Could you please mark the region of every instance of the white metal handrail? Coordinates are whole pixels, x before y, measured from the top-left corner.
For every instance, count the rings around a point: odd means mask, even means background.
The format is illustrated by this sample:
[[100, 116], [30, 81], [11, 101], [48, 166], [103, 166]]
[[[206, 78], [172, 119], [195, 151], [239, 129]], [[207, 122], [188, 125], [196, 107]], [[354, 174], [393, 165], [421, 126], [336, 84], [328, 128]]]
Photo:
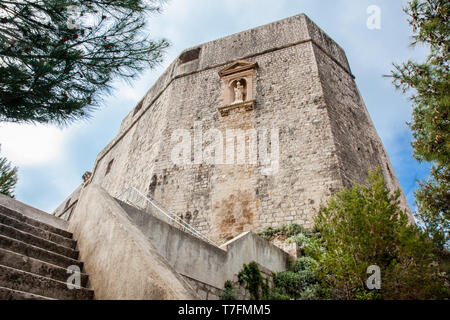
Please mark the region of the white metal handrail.
[[148, 213], [152, 214], [150, 207], [154, 208], [161, 214], [171, 222], [175, 224], [176, 227], [180, 227], [182, 231], [186, 232], [194, 236], [215, 246], [217, 246], [213, 241], [206, 237], [196, 230], [190, 225], [183, 220], [177, 215], [165, 206], [155, 199], [146, 196], [134, 187], [130, 187], [117, 198], [124, 202]]

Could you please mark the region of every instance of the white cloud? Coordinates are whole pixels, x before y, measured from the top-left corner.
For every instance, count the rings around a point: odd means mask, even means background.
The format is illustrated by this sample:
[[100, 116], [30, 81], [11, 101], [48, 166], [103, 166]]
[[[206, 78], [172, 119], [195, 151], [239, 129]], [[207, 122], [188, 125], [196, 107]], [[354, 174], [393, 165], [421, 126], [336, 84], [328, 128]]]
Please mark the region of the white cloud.
[[53, 163], [57, 162], [61, 160], [64, 152], [64, 140], [66, 133], [62, 130], [52, 126], [34, 125], [12, 124], [4, 124], [0, 126], [0, 132], [1, 154], [7, 157], [14, 165], [21, 166], [35, 166]]

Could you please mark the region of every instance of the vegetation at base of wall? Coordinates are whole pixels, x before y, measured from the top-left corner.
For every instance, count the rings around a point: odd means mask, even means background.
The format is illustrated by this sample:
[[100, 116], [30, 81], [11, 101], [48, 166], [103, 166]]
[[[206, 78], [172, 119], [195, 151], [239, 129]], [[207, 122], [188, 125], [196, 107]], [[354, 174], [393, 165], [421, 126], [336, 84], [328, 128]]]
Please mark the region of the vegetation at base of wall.
[[238, 276], [239, 284], [245, 284], [245, 288], [249, 291], [250, 295], [250, 300], [265, 300], [269, 299], [269, 295], [270, 287], [268, 281], [268, 279], [264, 279], [256, 262], [252, 262], [248, 265], [244, 264], [242, 269]]
[[[350, 189], [343, 189], [321, 210], [315, 222], [315, 227], [320, 233], [321, 240], [326, 250], [322, 253], [313, 252], [312, 257], [320, 263], [319, 279], [323, 287], [329, 288], [332, 299], [411, 299], [416, 300], [449, 298], [449, 292], [445, 282], [445, 275], [440, 272], [437, 257], [434, 253], [434, 242], [417, 227], [409, 222], [408, 216], [399, 206], [400, 191], [391, 192], [387, 187], [380, 170], [369, 173], [367, 187], [356, 184]], [[367, 291], [368, 266], [378, 266], [381, 271], [381, 289], [376, 291]]]
[[295, 243], [299, 252], [305, 255], [295, 260], [288, 271], [273, 274], [273, 286], [268, 296], [271, 300], [311, 300], [326, 299], [328, 295], [327, 289], [320, 286], [318, 277], [319, 273], [319, 262], [310, 256], [311, 253], [323, 253], [324, 249], [320, 241], [320, 235], [317, 233], [312, 233], [307, 231], [300, 225], [294, 223], [289, 225], [284, 225], [277, 227], [269, 227], [261, 230], [258, 234], [267, 240], [271, 241], [275, 239], [282, 240], [286, 243]]
[[285, 238], [289, 238], [297, 236], [297, 235], [307, 233], [305, 229], [301, 226], [297, 224], [294, 223], [289, 225], [284, 225], [277, 227], [268, 227], [258, 232], [258, 235], [263, 238], [269, 241], [273, 240], [275, 236], [284, 236]]
[[[288, 271], [273, 274], [273, 286], [266, 294], [262, 294], [264, 283], [256, 263], [244, 267], [241, 273], [246, 275], [247, 287], [253, 291], [252, 298], [288, 300], [308, 300], [331, 299], [360, 300], [399, 299], [404, 300], [445, 299], [450, 297], [447, 274], [441, 270], [449, 270], [449, 254], [445, 255], [445, 260], [436, 255], [434, 242], [427, 233], [410, 223], [408, 215], [399, 206], [400, 191], [391, 192], [387, 187], [380, 170], [370, 172], [366, 187], [355, 183], [352, 188], [340, 190], [321, 210], [315, 221], [314, 233], [307, 232], [298, 225], [294, 225], [267, 228], [258, 233], [264, 238], [273, 241], [282, 239], [289, 243], [297, 243], [303, 255], [293, 263]], [[381, 271], [381, 290], [371, 290], [367, 289], [368, 266], [378, 266]]]
[[221, 296], [221, 300], [237, 300], [237, 296], [236, 291], [233, 284], [230, 280], [228, 280], [225, 282], [224, 289]]
[[[244, 285], [250, 296], [250, 300], [313, 300], [324, 299], [328, 297], [328, 293], [326, 289], [322, 288], [318, 280], [318, 265], [317, 261], [309, 257], [300, 257], [294, 264], [289, 271], [272, 274], [272, 279], [263, 277], [257, 263], [252, 261], [249, 265], [244, 265], [238, 276], [239, 284]], [[222, 296], [222, 300], [235, 300], [237, 296], [229, 294], [231, 291], [235, 293], [233, 284], [228, 280], [225, 284], [224, 292]], [[272, 280], [272, 289], [269, 281]]]
[[319, 268], [318, 262], [314, 259], [308, 256], [304, 256], [297, 259], [291, 270], [275, 274], [273, 278], [274, 284], [271, 297], [273, 299], [292, 300], [290, 299], [301, 300], [317, 300], [327, 298], [327, 292], [320, 285], [318, 280]]

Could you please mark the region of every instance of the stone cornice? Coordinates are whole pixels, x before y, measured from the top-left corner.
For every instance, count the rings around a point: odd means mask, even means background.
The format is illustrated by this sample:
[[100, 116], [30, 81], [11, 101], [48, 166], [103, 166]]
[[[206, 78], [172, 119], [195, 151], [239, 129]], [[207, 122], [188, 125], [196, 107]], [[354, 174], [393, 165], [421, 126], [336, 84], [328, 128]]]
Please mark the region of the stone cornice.
[[254, 107], [256, 103], [256, 100], [252, 100], [250, 101], [246, 101], [241, 103], [233, 104], [225, 106], [219, 107], [218, 109], [222, 117], [228, 116], [230, 111], [237, 109], [241, 109], [242, 108], [246, 110], [246, 111], [250, 111], [254, 110]]

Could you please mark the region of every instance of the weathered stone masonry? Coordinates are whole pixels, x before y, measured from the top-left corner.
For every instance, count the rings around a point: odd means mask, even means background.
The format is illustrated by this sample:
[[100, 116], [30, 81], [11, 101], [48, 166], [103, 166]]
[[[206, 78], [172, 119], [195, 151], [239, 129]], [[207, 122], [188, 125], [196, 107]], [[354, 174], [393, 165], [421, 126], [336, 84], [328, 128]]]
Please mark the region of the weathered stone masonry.
[[[123, 121], [118, 135], [98, 156], [93, 173], [92, 182], [102, 185], [112, 196], [117, 196], [131, 186], [151, 195], [162, 202], [204, 234], [219, 242], [224, 242], [245, 231], [256, 230], [266, 226], [297, 222], [308, 228], [312, 227], [313, 219], [320, 207], [335, 191], [356, 181], [361, 183], [366, 180], [368, 170], [380, 166], [390, 188], [401, 188], [359, 92], [343, 50], [303, 14], [284, 20], [233, 35], [186, 50], [171, 64], [138, 105]], [[278, 129], [280, 145], [279, 171], [272, 175], [263, 175], [264, 166], [260, 164], [229, 165], [197, 164], [178, 166], [171, 161], [171, 153], [174, 147], [173, 134], [177, 129], [188, 129], [194, 134], [194, 124], [200, 121], [203, 131], [214, 128], [225, 134], [226, 129]], [[218, 110], [223, 106], [224, 84], [218, 73], [239, 60], [257, 64], [253, 86], [255, 102], [254, 109], [234, 108], [226, 117]], [[408, 209], [407, 201], [402, 193], [402, 205]]]

